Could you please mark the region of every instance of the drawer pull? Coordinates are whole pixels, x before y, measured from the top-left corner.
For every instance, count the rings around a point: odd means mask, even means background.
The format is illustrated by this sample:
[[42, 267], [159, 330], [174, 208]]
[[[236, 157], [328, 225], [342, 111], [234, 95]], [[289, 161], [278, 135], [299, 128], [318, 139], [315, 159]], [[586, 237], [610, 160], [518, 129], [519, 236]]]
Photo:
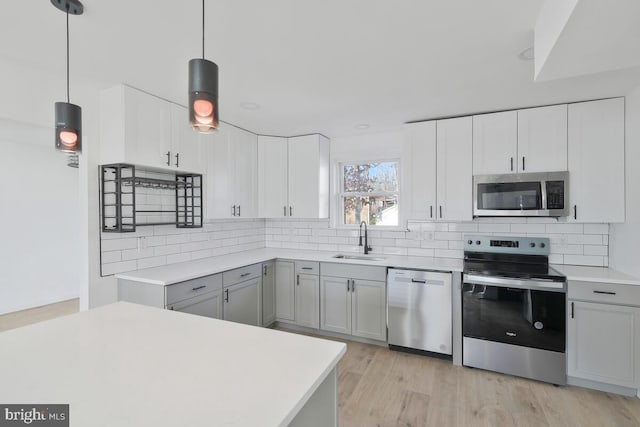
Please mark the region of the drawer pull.
[[604, 291], [594, 290], [593, 293], [597, 294], [612, 295], [616, 295], [616, 292], [606, 291]]
[[201, 289], [206, 288], [206, 285], [202, 285], [197, 287], [192, 288], [192, 291], [196, 291]]
[[313, 268], [311, 267], [302, 267], [302, 270], [313, 270]]
[[239, 276], [241, 277], [245, 277], [251, 274], [250, 272], [245, 272], [247, 273], [243, 273]]

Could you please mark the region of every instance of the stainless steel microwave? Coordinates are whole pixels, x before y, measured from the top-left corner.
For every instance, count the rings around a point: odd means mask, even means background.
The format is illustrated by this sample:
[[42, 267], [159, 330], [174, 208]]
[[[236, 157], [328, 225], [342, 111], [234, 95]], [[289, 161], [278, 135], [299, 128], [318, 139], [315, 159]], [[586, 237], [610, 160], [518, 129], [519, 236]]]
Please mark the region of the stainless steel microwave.
[[569, 188], [569, 173], [565, 171], [559, 172], [529, 173], [495, 175], [477, 175], [473, 177], [474, 216], [496, 216], [557, 217], [570, 215]]

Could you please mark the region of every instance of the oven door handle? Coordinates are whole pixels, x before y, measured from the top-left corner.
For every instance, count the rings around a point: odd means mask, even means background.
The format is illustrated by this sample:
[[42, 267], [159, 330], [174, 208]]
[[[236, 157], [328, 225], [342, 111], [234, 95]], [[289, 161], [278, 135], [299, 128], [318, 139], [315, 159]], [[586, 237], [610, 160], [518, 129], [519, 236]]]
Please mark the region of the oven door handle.
[[566, 292], [566, 282], [562, 282], [540, 279], [521, 279], [501, 277], [470, 274], [464, 274], [463, 279], [464, 283], [493, 286], [525, 289], [550, 291], [557, 292]]

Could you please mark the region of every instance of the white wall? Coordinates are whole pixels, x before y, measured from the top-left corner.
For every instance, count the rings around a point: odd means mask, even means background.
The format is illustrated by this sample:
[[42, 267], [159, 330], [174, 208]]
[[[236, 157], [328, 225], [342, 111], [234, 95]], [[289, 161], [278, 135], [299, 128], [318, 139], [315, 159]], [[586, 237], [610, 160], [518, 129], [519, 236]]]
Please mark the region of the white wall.
[[640, 168], [638, 164], [640, 160], [640, 87], [637, 87], [626, 96], [625, 167], [626, 220], [624, 224], [612, 224], [610, 232], [610, 261], [611, 267], [640, 278], [640, 250], [638, 244], [640, 240]]
[[[100, 301], [105, 299], [100, 297], [103, 281], [99, 276], [100, 267], [99, 262], [98, 191], [97, 157], [98, 143], [98, 88], [82, 81], [82, 76], [74, 76], [71, 82], [71, 102], [81, 105], [83, 110], [83, 152], [80, 158], [80, 170], [73, 170], [76, 183], [76, 190], [78, 195], [77, 214], [78, 219], [71, 230], [66, 230], [69, 236], [78, 236], [80, 243], [77, 253], [69, 254], [76, 260], [74, 267], [77, 271], [77, 282], [73, 285], [77, 290], [75, 297], [80, 297], [80, 308], [84, 309], [88, 307], [90, 298]], [[0, 81], [0, 91], [2, 98], [0, 105], [0, 119], [27, 124], [49, 129], [44, 151], [50, 155], [54, 155], [46, 165], [56, 165], [46, 177], [50, 186], [61, 186], [64, 179], [64, 174], [69, 173], [65, 157], [54, 151], [53, 142], [54, 103], [65, 99], [66, 92], [63, 67], [55, 71], [39, 69], [31, 65], [0, 57], [0, 67], [2, 74]], [[32, 161], [31, 153], [23, 153], [13, 146], [3, 152], [3, 158], [15, 160], [24, 166]], [[49, 234], [41, 234], [32, 238], [32, 246], [51, 245], [54, 240], [48, 239]], [[42, 207], [39, 213], [40, 218], [46, 215], [56, 215], [55, 211]], [[41, 260], [30, 256], [31, 262], [29, 269], [39, 268]], [[19, 296], [8, 294], [2, 298], [8, 300], [7, 305], [16, 306], [10, 302]], [[37, 295], [44, 296], [49, 288], [43, 285]], [[57, 274], [50, 264], [44, 272], [48, 274]], [[40, 304], [39, 300], [34, 298], [27, 306], [32, 307]], [[6, 267], [4, 260], [0, 260], [0, 270]], [[10, 132], [6, 126], [0, 125], [5, 132]], [[57, 166], [64, 167], [61, 172]], [[2, 224], [8, 229], [7, 223]]]
[[79, 215], [78, 170], [66, 166], [65, 156], [53, 149], [53, 129], [4, 120], [0, 120], [0, 144], [2, 148], [4, 161], [0, 170], [0, 192], [3, 200], [0, 212], [0, 223], [3, 227], [3, 236], [0, 242], [0, 314], [79, 297], [81, 278], [79, 269], [81, 244], [78, 228]]

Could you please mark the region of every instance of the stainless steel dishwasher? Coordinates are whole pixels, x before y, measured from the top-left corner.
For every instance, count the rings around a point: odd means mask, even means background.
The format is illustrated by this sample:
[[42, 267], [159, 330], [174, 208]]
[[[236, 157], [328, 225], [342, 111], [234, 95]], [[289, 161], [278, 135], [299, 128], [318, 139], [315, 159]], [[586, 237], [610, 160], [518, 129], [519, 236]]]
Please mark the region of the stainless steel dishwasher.
[[451, 288], [452, 278], [450, 273], [397, 269], [389, 269], [387, 278], [388, 288], [387, 294], [388, 326], [388, 343], [390, 347], [401, 347], [420, 350], [448, 355], [452, 355], [452, 292]]

